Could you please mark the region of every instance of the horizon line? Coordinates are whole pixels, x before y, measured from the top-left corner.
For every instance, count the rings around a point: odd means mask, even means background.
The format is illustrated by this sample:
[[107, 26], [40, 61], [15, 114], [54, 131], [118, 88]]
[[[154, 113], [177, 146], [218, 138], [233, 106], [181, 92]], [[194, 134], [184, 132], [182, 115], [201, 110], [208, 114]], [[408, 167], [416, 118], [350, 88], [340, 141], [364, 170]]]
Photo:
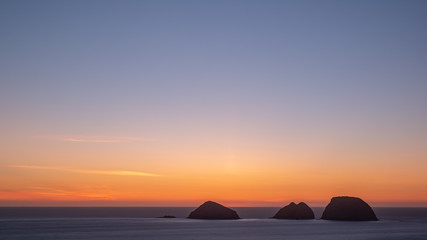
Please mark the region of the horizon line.
[[[158, 204], [160, 205], [152, 204], [138, 204], [137, 202], [125, 201], [48, 201], [44, 202], [44, 201], [37, 202], [21, 200], [16, 201], [4, 200], [0, 200], [0, 207], [184, 207], [197, 207], [205, 201], [201, 201], [196, 204]], [[427, 202], [369, 202], [369, 205], [376, 208], [382, 208], [380, 207], [389, 208], [398, 208], [402, 207], [407, 208], [427, 208]], [[227, 201], [216, 201], [229, 207], [233, 207], [264, 208], [279, 208], [285, 206], [289, 202], [285, 202], [282, 204], [263, 205], [251, 204], [228, 204]], [[319, 203], [314, 204], [310, 204], [310, 201], [303, 201], [312, 207], [323, 208], [327, 205], [329, 201], [323, 204]]]

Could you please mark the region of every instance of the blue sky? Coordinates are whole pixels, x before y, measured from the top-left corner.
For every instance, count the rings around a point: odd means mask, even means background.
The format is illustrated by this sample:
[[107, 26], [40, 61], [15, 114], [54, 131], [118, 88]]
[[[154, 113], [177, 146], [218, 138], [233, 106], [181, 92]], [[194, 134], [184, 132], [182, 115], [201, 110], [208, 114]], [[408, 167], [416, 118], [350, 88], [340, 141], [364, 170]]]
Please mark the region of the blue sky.
[[124, 1], [1, 1], [1, 49], [2, 109], [9, 123], [28, 125], [25, 121], [36, 121], [37, 127], [45, 128], [44, 123], [57, 131], [79, 124], [81, 128], [96, 129], [102, 121], [106, 126], [134, 124], [141, 120], [155, 128], [157, 123], [172, 125], [172, 121], [185, 125], [222, 124], [240, 125], [250, 121], [270, 127], [281, 128], [282, 123], [294, 125], [298, 128], [346, 124], [350, 127], [372, 128], [389, 130], [416, 131], [425, 130], [426, 74], [427, 53], [426, 3], [422, 1]]

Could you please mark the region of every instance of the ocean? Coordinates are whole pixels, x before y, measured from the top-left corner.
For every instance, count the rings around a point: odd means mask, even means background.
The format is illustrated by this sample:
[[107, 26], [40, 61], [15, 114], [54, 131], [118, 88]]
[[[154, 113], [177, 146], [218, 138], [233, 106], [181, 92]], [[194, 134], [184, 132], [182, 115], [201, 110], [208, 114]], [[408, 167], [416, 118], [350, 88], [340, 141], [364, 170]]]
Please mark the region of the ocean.
[[[323, 208], [312, 208], [316, 216], [317, 220], [284, 220], [270, 219], [279, 208], [265, 207], [237, 207], [233, 208], [244, 219], [238, 220], [200, 220], [186, 219], [189, 213], [196, 208], [180, 207], [0, 207], [0, 239], [108, 239], [154, 239], [158, 240], [173, 239], [179, 240], [238, 239], [246, 240], [259, 239], [265, 240], [300, 239], [308, 240], [313, 239], [323, 240], [338, 239], [359, 240], [380, 239], [389, 240], [400, 239], [427, 240], [427, 208], [374, 208], [375, 213], [380, 220], [371, 222], [350, 222], [319, 220]], [[178, 218], [157, 218], [165, 215], [173, 215]]]

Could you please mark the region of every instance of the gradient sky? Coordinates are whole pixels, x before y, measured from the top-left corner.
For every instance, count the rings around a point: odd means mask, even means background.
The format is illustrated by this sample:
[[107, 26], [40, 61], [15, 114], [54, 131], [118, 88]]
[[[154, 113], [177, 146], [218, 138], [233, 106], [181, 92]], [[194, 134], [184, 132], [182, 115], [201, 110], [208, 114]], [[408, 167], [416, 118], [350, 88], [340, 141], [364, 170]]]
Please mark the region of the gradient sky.
[[427, 206], [427, 1], [141, 1], [2, 1], [0, 9], [0, 205], [82, 205], [195, 206], [208, 199], [235, 206], [281, 206], [290, 201], [304, 201], [322, 207], [332, 196], [343, 195], [358, 196], [376, 206]]

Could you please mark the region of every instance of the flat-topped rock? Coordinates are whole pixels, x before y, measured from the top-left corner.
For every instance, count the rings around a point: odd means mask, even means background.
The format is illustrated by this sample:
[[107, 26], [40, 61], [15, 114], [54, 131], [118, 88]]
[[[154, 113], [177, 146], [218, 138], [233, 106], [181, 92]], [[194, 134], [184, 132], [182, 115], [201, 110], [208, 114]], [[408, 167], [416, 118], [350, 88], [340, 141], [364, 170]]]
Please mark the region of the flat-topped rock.
[[273, 218], [280, 219], [294, 219], [298, 220], [303, 219], [314, 219], [314, 214], [312, 210], [308, 205], [303, 202], [298, 203], [300, 204], [294, 204], [296, 203], [292, 202], [290, 204], [280, 209], [273, 217]]
[[378, 220], [374, 212], [370, 206], [360, 198], [343, 196], [344, 197], [333, 197], [330, 202], [326, 207], [322, 215], [321, 219], [330, 220], [357, 221], [374, 221]]
[[215, 202], [209, 201], [208, 201], [199, 206], [198, 208], [191, 212], [188, 218], [195, 219], [240, 219], [240, 218], [237, 213], [233, 210]]

